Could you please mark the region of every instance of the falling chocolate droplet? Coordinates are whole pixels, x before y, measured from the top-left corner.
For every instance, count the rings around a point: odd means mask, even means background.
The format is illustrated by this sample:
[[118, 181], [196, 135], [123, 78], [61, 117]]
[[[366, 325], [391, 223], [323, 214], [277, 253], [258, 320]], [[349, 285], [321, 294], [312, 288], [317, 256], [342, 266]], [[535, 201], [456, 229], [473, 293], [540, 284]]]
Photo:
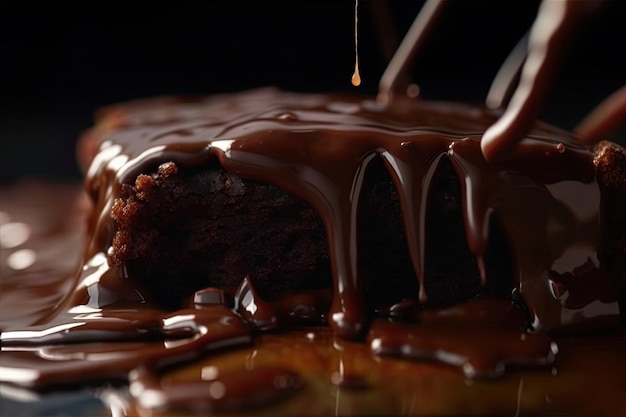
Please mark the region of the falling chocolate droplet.
[[361, 79], [359, 71], [358, 62], [358, 57], [357, 60], [355, 63], [355, 69], [351, 79], [352, 85], [355, 86], [355, 87], [360, 85], [361, 83]]
[[355, 23], [354, 21], [355, 27], [354, 33], [355, 41], [355, 65], [354, 72], [351, 79], [352, 85], [356, 87], [361, 85], [361, 79], [359, 69], [358, 46], [358, 0], [355, 0], [355, 11], [354, 9], [355, 15], [354, 14]]

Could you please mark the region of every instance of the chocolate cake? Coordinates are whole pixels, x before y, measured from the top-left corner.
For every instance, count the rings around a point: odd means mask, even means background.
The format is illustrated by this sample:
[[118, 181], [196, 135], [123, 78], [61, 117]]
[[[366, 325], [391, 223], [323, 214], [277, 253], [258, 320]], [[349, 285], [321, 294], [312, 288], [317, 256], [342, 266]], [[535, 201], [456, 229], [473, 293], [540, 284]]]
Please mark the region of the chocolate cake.
[[[79, 159], [87, 170], [85, 187], [89, 200], [85, 248], [77, 272], [68, 280], [50, 280], [45, 306], [16, 321], [2, 321], [0, 380], [13, 388], [39, 391], [89, 385], [120, 414], [152, 415], [177, 410], [195, 413], [312, 414], [519, 414], [522, 407], [532, 413], [623, 413], [623, 326], [626, 274], [626, 151], [614, 143], [585, 139], [535, 120], [540, 93], [519, 87], [507, 109], [426, 100], [397, 93], [397, 76], [382, 79], [390, 85], [377, 98], [344, 94], [298, 94], [269, 88], [211, 97], [151, 99], [116, 105], [100, 112], [95, 127], [81, 138]], [[584, 6], [564, 4], [564, 19], [551, 21], [547, 33], [558, 41], [586, 11]], [[19, 252], [29, 236], [10, 247], [8, 269], [27, 269], [37, 261], [36, 252]], [[17, 296], [35, 293], [12, 272], [8, 281], [0, 284]], [[552, 61], [547, 60], [520, 75], [543, 84]], [[443, 3], [435, 1], [425, 7], [431, 23]], [[597, 397], [592, 406], [579, 398], [588, 392]], [[0, 215], [0, 225], [11, 219], [19, 209]], [[484, 380], [501, 376], [499, 389]], [[469, 397], [460, 407], [445, 401]], [[591, 131], [607, 126], [602, 115]], [[615, 375], [602, 375], [598, 369], [616, 369]], [[444, 395], [435, 388], [443, 382], [449, 389]], [[515, 402], [499, 401], [512, 392]], [[524, 398], [525, 380], [533, 386]], [[565, 371], [558, 385], [550, 380]]]
[[[602, 201], [620, 196], [623, 149], [604, 142], [595, 150], [579, 145], [573, 136], [545, 125], [537, 125], [522, 145], [519, 157], [498, 165], [485, 162], [479, 149], [479, 134], [496, 120], [498, 113], [464, 105], [401, 100], [384, 109], [369, 98], [345, 96], [299, 95], [269, 89], [205, 99], [120, 105], [105, 112], [97, 127], [116, 126], [101, 138], [103, 144], [89, 172], [87, 186], [98, 211], [89, 257], [107, 251], [111, 265], [141, 283], [159, 306], [178, 309], [196, 291], [206, 287], [236, 287], [246, 275], [263, 298], [270, 301], [287, 291], [333, 287], [335, 299], [330, 315], [349, 314], [351, 319], [330, 319], [338, 333], [359, 338], [373, 313], [419, 296], [421, 307], [441, 307], [491, 294], [524, 304], [534, 330], [552, 330], [593, 320], [617, 319], [617, 294], [621, 271], [613, 267], [610, 279], [602, 245], [606, 220], [614, 217], [616, 234], [620, 236], [620, 209], [602, 209]], [[594, 279], [594, 291], [572, 284]], [[583, 213], [579, 207], [583, 193], [590, 204]], [[619, 237], [609, 243], [610, 253], [616, 253]], [[603, 314], [590, 305], [595, 302], [604, 304]]]
[[[111, 212], [117, 231], [112, 243], [112, 264], [125, 266], [131, 276], [137, 277], [150, 289], [158, 304], [172, 308], [179, 307], [194, 291], [207, 287], [236, 287], [244, 276], [249, 275], [260, 294], [269, 301], [288, 290], [330, 288], [332, 283], [327, 244], [322, 219], [311, 206], [274, 186], [233, 175], [214, 163], [207, 167], [186, 169], [166, 161], [152, 174], [138, 176], [133, 185], [122, 184], [122, 197], [115, 201]], [[389, 306], [418, 293], [418, 285], [407, 248], [398, 195], [391, 178], [380, 160], [372, 163], [364, 180], [358, 219], [358, 233], [364, 253], [358, 258], [367, 300], [374, 306], [378, 301]], [[426, 264], [430, 273], [424, 277], [428, 291], [427, 306], [442, 306], [470, 299], [496, 288], [506, 295], [512, 283], [499, 283], [497, 278], [509, 276], [512, 267], [509, 254], [504, 251], [492, 256], [495, 271], [489, 271], [489, 285], [481, 288], [479, 274], [464, 238], [461, 211], [461, 186], [447, 161], [439, 168], [429, 204], [429, 227], [436, 231], [427, 240]], [[502, 236], [495, 236], [494, 250], [505, 247]], [[460, 261], [454, 265], [445, 261], [451, 257]]]

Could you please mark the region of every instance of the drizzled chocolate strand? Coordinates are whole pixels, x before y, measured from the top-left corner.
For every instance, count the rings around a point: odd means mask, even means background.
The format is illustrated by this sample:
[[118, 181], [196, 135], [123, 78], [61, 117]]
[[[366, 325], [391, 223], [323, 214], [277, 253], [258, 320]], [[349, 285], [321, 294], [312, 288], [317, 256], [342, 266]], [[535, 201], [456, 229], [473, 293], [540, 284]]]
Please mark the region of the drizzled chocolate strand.
[[626, 85], [612, 94], [601, 103], [583, 120], [578, 124], [574, 130], [583, 143], [590, 144], [598, 142], [601, 140], [608, 140], [615, 131], [626, 122]]
[[568, 50], [574, 35], [581, 26], [603, 2], [583, 0], [585, 1], [544, 1], [529, 36], [529, 52], [523, 67], [519, 83], [502, 117], [483, 134], [481, 146], [485, 158], [492, 161], [505, 159], [511, 155], [516, 146], [537, 118], [544, 102], [553, 84], [563, 58]]

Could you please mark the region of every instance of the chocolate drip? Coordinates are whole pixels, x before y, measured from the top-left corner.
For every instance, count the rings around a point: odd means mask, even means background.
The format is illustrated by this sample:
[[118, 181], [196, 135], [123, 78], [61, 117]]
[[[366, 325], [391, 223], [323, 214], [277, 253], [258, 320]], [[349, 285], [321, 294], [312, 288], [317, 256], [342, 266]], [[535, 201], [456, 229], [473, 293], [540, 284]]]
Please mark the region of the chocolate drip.
[[352, 85], [356, 87], [360, 86], [362, 80], [360, 75], [359, 68], [359, 61], [358, 38], [358, 0], [355, 0], [354, 19], [354, 30], [355, 52], [355, 62], [354, 71], [351, 80]]

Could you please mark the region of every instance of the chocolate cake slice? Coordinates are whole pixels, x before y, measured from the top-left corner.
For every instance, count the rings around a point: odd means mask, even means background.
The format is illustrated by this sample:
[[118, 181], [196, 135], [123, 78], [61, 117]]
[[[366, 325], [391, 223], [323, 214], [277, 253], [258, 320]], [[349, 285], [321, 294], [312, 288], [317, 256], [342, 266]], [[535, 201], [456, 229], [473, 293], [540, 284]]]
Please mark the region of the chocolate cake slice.
[[328, 321], [338, 333], [351, 337], [361, 333], [374, 312], [388, 311], [399, 303], [414, 302], [425, 308], [448, 305], [488, 295], [516, 300], [527, 309], [529, 326], [540, 331], [585, 326], [587, 322], [615, 323], [618, 316], [618, 287], [624, 285], [623, 148], [604, 142], [594, 149], [580, 145], [569, 133], [538, 123], [521, 145], [515, 158], [503, 163], [486, 163], [479, 149], [480, 134], [498, 117], [496, 112], [466, 105], [398, 99], [384, 108], [364, 97], [291, 94], [268, 89], [204, 99], [145, 101], [116, 106], [103, 112], [95, 128], [82, 143], [101, 142], [88, 172], [87, 189], [94, 202], [93, 236], [87, 258], [108, 252], [110, 267], [120, 269], [120, 274], [148, 288], [146, 294], [162, 307], [179, 308], [195, 291], [207, 287], [236, 287], [248, 275], [263, 298], [270, 300], [292, 290], [332, 288], [334, 295]]
[[275, 299], [276, 295], [291, 289], [332, 287], [327, 246], [322, 222], [318, 214], [303, 202], [270, 185], [240, 178], [221, 169], [218, 164], [202, 169], [179, 169], [173, 161], [162, 164], [153, 174], [137, 176], [134, 186], [123, 184], [122, 197], [116, 200], [111, 213], [117, 227], [112, 246], [112, 262], [116, 265], [125, 265], [130, 275], [144, 282], [161, 306], [180, 308], [191, 294], [200, 289], [208, 287], [237, 287], [245, 275], [251, 276], [257, 290], [267, 299]]
[[[274, 300], [278, 295], [294, 290], [332, 288], [327, 242], [321, 217], [309, 205], [274, 186], [233, 175], [216, 164], [206, 168], [179, 169], [174, 162], [166, 162], [150, 175], [138, 175], [134, 185], [122, 184], [122, 197], [117, 199], [112, 209], [112, 217], [118, 229], [112, 243], [112, 262], [116, 265], [124, 265], [129, 275], [141, 281], [150, 289], [158, 304], [170, 308], [180, 308], [195, 291], [208, 287], [237, 287], [244, 276], [249, 275], [263, 299]], [[424, 306], [439, 307], [469, 300], [494, 291], [503, 297], [510, 296], [512, 264], [506, 241], [499, 230], [495, 231], [488, 257], [487, 285], [481, 287], [479, 273], [464, 236], [461, 209], [461, 185], [447, 161], [439, 168], [429, 200], [424, 283], [429, 298]], [[359, 254], [359, 269], [370, 308], [383, 308], [418, 297], [419, 287], [408, 251], [398, 195], [381, 160], [371, 166], [363, 186], [358, 223], [358, 234], [363, 253]]]

